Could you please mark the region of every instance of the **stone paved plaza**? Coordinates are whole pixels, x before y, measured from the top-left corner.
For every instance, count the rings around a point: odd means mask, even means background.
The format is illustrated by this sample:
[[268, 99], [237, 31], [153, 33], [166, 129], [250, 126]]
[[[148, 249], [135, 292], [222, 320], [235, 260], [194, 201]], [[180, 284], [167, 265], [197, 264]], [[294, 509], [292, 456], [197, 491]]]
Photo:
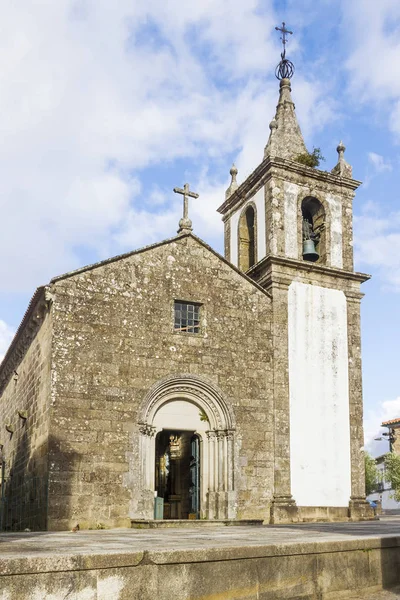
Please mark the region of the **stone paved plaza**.
[[376, 521], [349, 523], [315, 523], [295, 525], [265, 526], [244, 526], [192, 528], [138, 529], [122, 529], [70, 532], [52, 532], [10, 533], [0, 535], [1, 552], [0, 561], [8, 558], [79, 555], [96, 554], [96, 555], [146, 551], [159, 552], [180, 550], [187, 551], [200, 549], [235, 548], [261, 546], [279, 546], [317, 542], [336, 542], [378, 537], [400, 537], [400, 517]]
[[272, 526], [235, 526], [146, 529], [122, 529], [70, 532], [9, 533], [0, 536], [0, 598], [10, 600], [56, 600], [67, 597], [71, 600], [147, 600], [156, 597], [162, 600], [239, 600], [318, 599], [391, 600], [400, 597], [400, 555], [400, 517], [376, 521], [353, 523], [320, 523]]

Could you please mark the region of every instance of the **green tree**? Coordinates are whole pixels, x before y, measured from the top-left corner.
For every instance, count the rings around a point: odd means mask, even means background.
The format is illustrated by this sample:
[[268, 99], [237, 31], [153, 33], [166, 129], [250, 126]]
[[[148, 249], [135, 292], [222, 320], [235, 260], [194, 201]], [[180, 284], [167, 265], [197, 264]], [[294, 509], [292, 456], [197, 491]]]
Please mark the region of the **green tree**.
[[325, 158], [322, 156], [320, 148], [316, 148], [314, 147], [312, 152], [305, 151], [307, 152], [298, 155], [294, 160], [297, 162], [313, 168], [320, 166], [321, 161], [325, 161]]
[[376, 464], [375, 460], [367, 453], [365, 453], [365, 489], [367, 497], [371, 493], [376, 490], [378, 483], [379, 479], [380, 479], [378, 470]]
[[398, 503], [400, 500], [400, 455], [390, 452], [385, 456], [385, 479], [390, 482], [393, 492], [392, 496]]

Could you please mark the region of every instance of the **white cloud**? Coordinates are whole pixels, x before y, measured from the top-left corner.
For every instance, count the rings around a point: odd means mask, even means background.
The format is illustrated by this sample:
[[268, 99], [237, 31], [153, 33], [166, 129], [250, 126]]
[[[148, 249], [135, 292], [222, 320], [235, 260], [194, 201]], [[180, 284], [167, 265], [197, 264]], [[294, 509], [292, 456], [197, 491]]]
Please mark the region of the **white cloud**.
[[[155, 186], [141, 192], [141, 169], [187, 156], [203, 163], [219, 157], [236, 145], [240, 147], [250, 107], [261, 93], [260, 83], [250, 84], [237, 93], [230, 90], [231, 80], [268, 68], [267, 56], [274, 56], [269, 35], [272, 10], [262, 17], [257, 14], [257, 2], [243, 3], [214, 0], [190, 6], [177, 1], [166, 4], [157, 0], [145, 4], [124, 0], [111, 7], [105, 0], [80, 2], [61, 0], [55, 5], [47, 3], [28, 9], [23, 4], [10, 4], [2, 15], [5, 33], [1, 38], [0, 79], [0, 128], [2, 132], [0, 193], [4, 232], [0, 240], [0, 250], [10, 258], [0, 266], [0, 286], [4, 290], [33, 288], [58, 272], [72, 268], [80, 262], [80, 247], [90, 248], [102, 255], [121, 250], [112, 244], [124, 244], [124, 250], [174, 233], [177, 225], [177, 205], [171, 192], [163, 214], [155, 216], [152, 212], [162, 192]], [[224, 86], [218, 87], [211, 71], [224, 68]], [[202, 60], [195, 44], [203, 49], [209, 46], [210, 60]], [[249, 43], [249, 31], [254, 33], [257, 43]], [[126, 226], [132, 224], [129, 237]]]
[[385, 160], [383, 156], [373, 152], [368, 152], [368, 160], [371, 165], [377, 174], [382, 173], [386, 171], [392, 171], [392, 166], [390, 162]]
[[400, 18], [400, 5], [397, 0], [382, 0], [378, 3], [374, 0], [354, 0], [350, 2], [342, 0], [342, 6], [344, 21], [352, 24], [348, 29], [348, 40], [351, 50], [346, 66], [351, 74], [350, 85], [355, 102], [360, 103], [367, 101], [375, 103], [379, 119], [384, 120], [400, 141], [400, 63], [398, 59], [400, 52], [399, 22]]
[[362, 215], [354, 217], [354, 238], [355, 262], [363, 269], [373, 267], [377, 272], [387, 287], [393, 291], [400, 292], [400, 211], [390, 212], [386, 218], [382, 218], [378, 206], [370, 201], [365, 207]]
[[[261, 4], [256, 0], [206, 0], [200, 3], [120, 0], [112, 5], [106, 0], [60, 0], [56, 3], [10, 3], [2, 12], [3, 34], [0, 40], [0, 129], [3, 137], [0, 152], [0, 206], [3, 228], [0, 238], [0, 253], [9, 257], [0, 264], [0, 291], [30, 291], [56, 274], [77, 267], [88, 259], [95, 260], [175, 234], [182, 207], [168, 186], [167, 191], [157, 180], [156, 169], [174, 168], [174, 161], [190, 160], [188, 168], [174, 184], [182, 185], [187, 179], [202, 197], [190, 207], [196, 233], [212, 242], [222, 239], [222, 224], [214, 209], [223, 201], [231, 166], [226, 157], [236, 152], [241, 181], [261, 161], [277, 99], [278, 86], [266, 84], [265, 74], [272, 73], [279, 55], [272, 1]], [[296, 77], [294, 92], [306, 134], [334, 118], [334, 106], [325, 99], [326, 89]]]
[[383, 439], [382, 441], [374, 441], [378, 438], [382, 437], [383, 433], [389, 430], [381, 427], [381, 423], [396, 418], [400, 418], [400, 396], [395, 399], [383, 401], [372, 410], [367, 410], [364, 419], [364, 433], [365, 449], [374, 456], [378, 456], [388, 451], [389, 447], [388, 442]]
[[9, 345], [14, 336], [14, 330], [2, 320], [0, 320], [0, 362], [1, 362]]

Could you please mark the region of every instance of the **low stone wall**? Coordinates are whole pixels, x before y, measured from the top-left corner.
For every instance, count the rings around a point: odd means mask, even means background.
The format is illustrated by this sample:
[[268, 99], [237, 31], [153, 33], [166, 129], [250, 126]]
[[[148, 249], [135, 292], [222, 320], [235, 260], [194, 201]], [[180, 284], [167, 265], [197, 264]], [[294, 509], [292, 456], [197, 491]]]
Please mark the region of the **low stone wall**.
[[118, 600], [234, 600], [325, 599], [351, 598], [353, 594], [389, 589], [400, 583], [400, 537], [322, 542], [296, 543], [268, 546], [250, 546], [164, 551], [143, 550], [138, 552], [106, 553], [93, 555], [87, 552], [56, 556], [0, 557], [0, 596], [1, 600]]

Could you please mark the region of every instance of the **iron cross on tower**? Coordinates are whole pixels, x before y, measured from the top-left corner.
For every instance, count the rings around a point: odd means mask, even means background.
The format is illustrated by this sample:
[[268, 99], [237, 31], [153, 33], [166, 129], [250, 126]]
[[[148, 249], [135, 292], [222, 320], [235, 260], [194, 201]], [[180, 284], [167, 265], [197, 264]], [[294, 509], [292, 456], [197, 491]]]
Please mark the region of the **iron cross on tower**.
[[186, 182], [183, 189], [177, 187], [173, 189], [174, 192], [183, 195], [184, 199], [183, 212], [183, 217], [180, 219], [178, 233], [188, 232], [192, 231], [192, 222], [188, 216], [188, 197], [194, 198], [198, 198], [199, 194], [189, 191], [189, 184]]
[[286, 34], [293, 34], [293, 32], [288, 30], [285, 26], [285, 22], [282, 22], [282, 27], [275, 27], [276, 30], [281, 32], [282, 34], [281, 40], [282, 40], [283, 47], [283, 51], [281, 54], [282, 61], [283, 60], [285, 59], [286, 52], [286, 48], [285, 48], [287, 41]]

